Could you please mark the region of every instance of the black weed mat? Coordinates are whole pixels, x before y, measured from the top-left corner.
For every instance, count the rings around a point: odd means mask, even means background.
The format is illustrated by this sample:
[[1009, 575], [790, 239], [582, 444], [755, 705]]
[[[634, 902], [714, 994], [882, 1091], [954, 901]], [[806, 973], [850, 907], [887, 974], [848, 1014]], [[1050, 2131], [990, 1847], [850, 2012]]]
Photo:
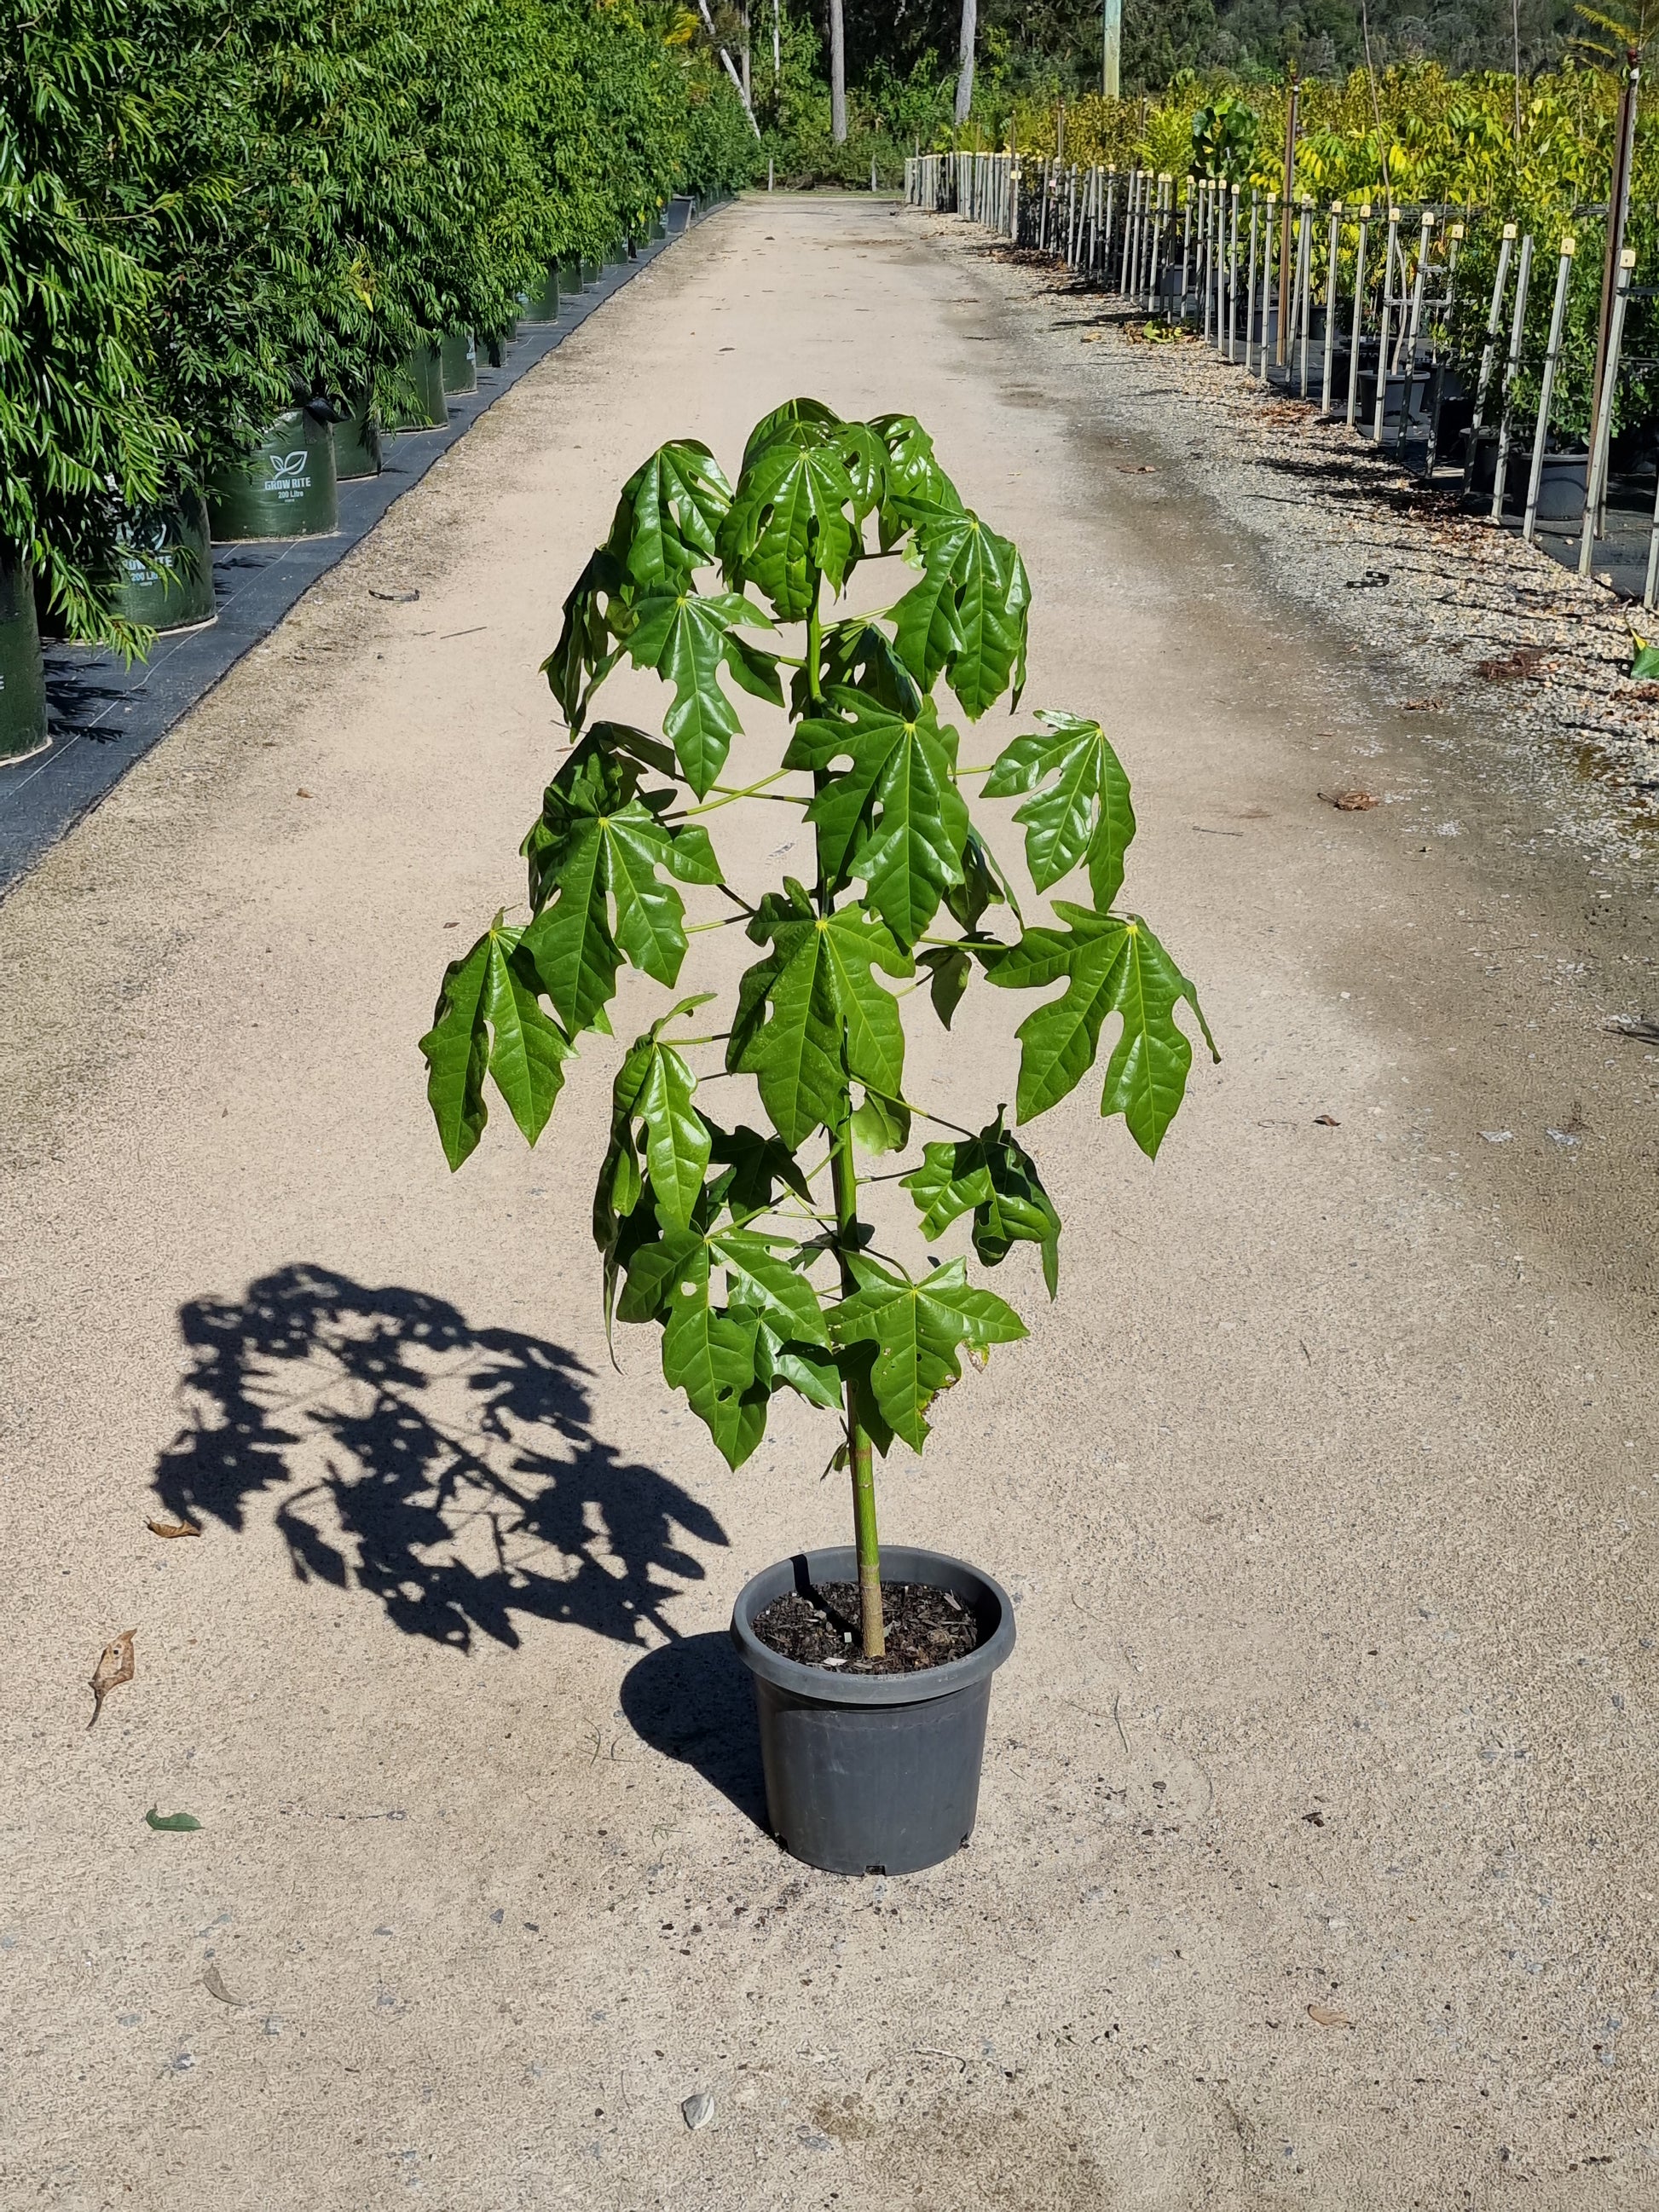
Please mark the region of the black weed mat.
[[[118, 655], [83, 647], [49, 644], [46, 652], [51, 746], [15, 769], [0, 773], [0, 895], [9, 887], [285, 617], [307, 588], [359, 544], [398, 498], [414, 486], [480, 416], [665, 247], [660, 241], [639, 247], [637, 259], [605, 271], [595, 284], [562, 305], [556, 322], [525, 326], [499, 369], [479, 362], [477, 393], [451, 397], [446, 428], [398, 436], [380, 477], [343, 483], [339, 489], [340, 528], [328, 537], [216, 546], [212, 560], [218, 619], [202, 629], [159, 638], [148, 661], [125, 666]], [[690, 227], [693, 204], [680, 199], [668, 211], [669, 243]]]

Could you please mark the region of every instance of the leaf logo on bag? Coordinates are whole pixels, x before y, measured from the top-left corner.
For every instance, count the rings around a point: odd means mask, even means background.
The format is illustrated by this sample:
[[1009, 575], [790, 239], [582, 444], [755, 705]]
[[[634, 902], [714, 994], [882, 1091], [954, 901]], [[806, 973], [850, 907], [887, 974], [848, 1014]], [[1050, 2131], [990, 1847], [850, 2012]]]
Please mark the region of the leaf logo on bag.
[[306, 449], [301, 449], [284, 455], [271, 455], [273, 479], [297, 475], [303, 471], [307, 459]]

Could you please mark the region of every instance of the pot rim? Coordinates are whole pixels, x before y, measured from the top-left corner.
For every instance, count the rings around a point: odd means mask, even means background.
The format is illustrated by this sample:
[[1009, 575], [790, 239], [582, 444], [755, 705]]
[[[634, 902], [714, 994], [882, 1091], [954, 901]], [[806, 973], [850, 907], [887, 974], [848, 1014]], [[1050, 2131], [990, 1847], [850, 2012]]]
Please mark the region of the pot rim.
[[884, 1580], [920, 1582], [951, 1590], [981, 1607], [988, 1599], [998, 1607], [997, 1626], [975, 1651], [921, 1673], [891, 1675], [848, 1675], [791, 1660], [774, 1651], [755, 1634], [751, 1620], [768, 1602], [806, 1582], [857, 1580], [855, 1547], [846, 1544], [799, 1553], [760, 1571], [744, 1585], [734, 1604], [730, 1632], [739, 1656], [752, 1674], [804, 1701], [834, 1706], [891, 1707], [927, 1704], [985, 1681], [1011, 1655], [1017, 1638], [1012, 1601], [995, 1578], [965, 1561], [922, 1547], [883, 1545]]

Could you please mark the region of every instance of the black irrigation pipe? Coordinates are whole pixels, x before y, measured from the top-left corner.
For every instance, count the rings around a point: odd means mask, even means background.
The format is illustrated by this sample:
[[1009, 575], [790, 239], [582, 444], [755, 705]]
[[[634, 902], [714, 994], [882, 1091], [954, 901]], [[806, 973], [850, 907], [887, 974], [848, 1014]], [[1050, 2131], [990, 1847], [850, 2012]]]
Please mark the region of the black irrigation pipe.
[[148, 660], [127, 666], [111, 652], [66, 644], [49, 644], [45, 651], [51, 740], [48, 748], [14, 770], [0, 772], [0, 897], [257, 645], [274, 630], [308, 588], [363, 541], [396, 501], [416, 484], [491, 406], [706, 211], [693, 199], [678, 199], [667, 210], [668, 239], [640, 245], [635, 259], [605, 270], [594, 285], [561, 304], [556, 322], [524, 325], [499, 369], [479, 361], [476, 393], [450, 396], [445, 429], [398, 434], [380, 475], [339, 484], [339, 528], [330, 535], [299, 539], [241, 542], [212, 549], [217, 619], [206, 628], [159, 636]]

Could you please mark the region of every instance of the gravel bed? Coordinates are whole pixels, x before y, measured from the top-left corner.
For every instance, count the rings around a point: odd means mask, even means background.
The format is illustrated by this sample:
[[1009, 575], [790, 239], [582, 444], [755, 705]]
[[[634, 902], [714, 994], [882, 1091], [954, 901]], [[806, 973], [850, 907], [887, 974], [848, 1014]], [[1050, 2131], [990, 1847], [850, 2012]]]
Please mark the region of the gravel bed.
[[1146, 451], [1218, 509], [1223, 526], [1255, 546], [1285, 599], [1340, 626], [1359, 642], [1370, 681], [1401, 712], [1425, 717], [1478, 718], [1484, 735], [1498, 738], [1535, 801], [1573, 816], [1572, 828], [1593, 845], [1644, 845], [1659, 811], [1659, 684], [1632, 682], [1628, 673], [1644, 616], [1601, 580], [1581, 579], [1541, 550], [1461, 508], [1455, 492], [1431, 489], [1313, 407], [1273, 393], [1196, 338], [1151, 341], [1119, 301], [1079, 284], [1042, 256], [1010, 251], [952, 218], [921, 217], [945, 252], [969, 258], [1030, 324], [1033, 346], [1082, 378], [1115, 432]]

